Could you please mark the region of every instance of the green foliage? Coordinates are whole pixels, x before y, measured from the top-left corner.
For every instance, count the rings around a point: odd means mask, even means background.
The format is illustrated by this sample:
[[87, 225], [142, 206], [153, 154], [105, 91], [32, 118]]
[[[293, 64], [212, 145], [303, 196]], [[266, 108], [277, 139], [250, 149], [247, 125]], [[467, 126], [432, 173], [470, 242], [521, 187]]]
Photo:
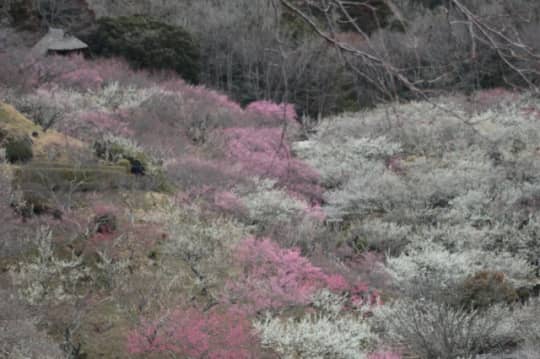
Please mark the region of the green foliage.
[[14, 107], [4, 103], [0, 103], [0, 147], [5, 149], [5, 156], [8, 161], [12, 163], [22, 163], [30, 161], [34, 156], [33, 141], [29, 135], [41, 132], [40, 128], [27, 118], [17, 111]]
[[30, 0], [15, 0], [13, 1], [8, 1], [6, 5], [6, 10], [11, 20], [13, 25], [21, 29], [28, 30], [35, 30], [36, 26], [39, 22], [39, 15]]
[[95, 33], [89, 39], [90, 47], [95, 53], [106, 56], [121, 56], [125, 58], [134, 66], [138, 68], [165, 69], [171, 69], [177, 72], [185, 79], [192, 82], [197, 82], [199, 71], [199, 53], [198, 46], [194, 38], [182, 28], [162, 23], [154, 19], [143, 16], [124, 16], [116, 18], [103, 18], [98, 21], [98, 27]]
[[17, 138], [8, 139], [5, 147], [6, 157], [7, 160], [12, 163], [21, 163], [30, 161], [33, 157], [32, 143], [31, 139], [27, 137]]

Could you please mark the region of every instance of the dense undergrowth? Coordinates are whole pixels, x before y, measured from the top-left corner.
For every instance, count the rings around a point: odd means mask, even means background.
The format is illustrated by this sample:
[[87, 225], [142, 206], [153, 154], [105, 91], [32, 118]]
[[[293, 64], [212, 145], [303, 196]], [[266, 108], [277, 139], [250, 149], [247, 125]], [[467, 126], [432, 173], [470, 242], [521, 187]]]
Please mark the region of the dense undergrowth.
[[[86, 60], [80, 57], [48, 57], [24, 66], [25, 72], [0, 88], [2, 99], [37, 124], [20, 128], [18, 135], [28, 140], [32, 156], [24, 161], [3, 159], [0, 181], [1, 215], [0, 279], [2, 284], [0, 353], [8, 357], [259, 358], [451, 358], [496, 357], [510, 351], [523, 358], [533, 358], [539, 354], [538, 241], [540, 100], [530, 94], [496, 90], [434, 99], [430, 102], [396, 103], [323, 120], [307, 138], [292, 105], [258, 101], [243, 108], [220, 93], [186, 83], [174, 75], [136, 72], [117, 59]], [[1, 144], [13, 131], [4, 113], [0, 111]], [[0, 62], [13, 64], [6, 54]]]

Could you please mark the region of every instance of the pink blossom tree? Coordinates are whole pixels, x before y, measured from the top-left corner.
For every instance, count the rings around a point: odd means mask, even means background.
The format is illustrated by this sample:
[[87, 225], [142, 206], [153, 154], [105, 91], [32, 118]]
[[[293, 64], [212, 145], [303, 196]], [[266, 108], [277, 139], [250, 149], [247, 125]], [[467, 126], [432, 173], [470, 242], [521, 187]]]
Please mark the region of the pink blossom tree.
[[[95, 111], [82, 113], [77, 117], [81, 128], [77, 128], [78, 131], [89, 132], [88, 135], [97, 135], [106, 133], [126, 137], [130, 137], [134, 135], [134, 131], [129, 128], [128, 124], [125, 120], [126, 115], [119, 111], [114, 113]], [[73, 129], [67, 128], [65, 132], [69, 132]], [[73, 133], [74, 136], [77, 133]]]
[[389, 351], [381, 351], [377, 352], [369, 354], [368, 359], [401, 359], [401, 355], [395, 352]]
[[298, 117], [294, 105], [286, 103], [278, 104], [270, 101], [262, 100], [250, 103], [246, 108], [247, 112], [273, 121], [277, 124], [284, 121], [289, 124], [294, 126], [298, 125], [296, 121]]
[[276, 179], [278, 183], [293, 192], [300, 194], [311, 203], [318, 203], [322, 197], [322, 189], [319, 184], [319, 177], [316, 171], [300, 160], [292, 157], [291, 151], [283, 132], [281, 128], [250, 128], [230, 128], [225, 130], [225, 135], [228, 141], [228, 155], [230, 159], [239, 164], [244, 172], [254, 176]]
[[226, 286], [226, 294], [228, 302], [237, 304], [251, 312], [256, 312], [264, 309], [277, 308], [290, 305], [306, 304], [314, 292], [324, 286], [325, 276], [321, 269], [312, 265], [306, 258], [302, 257], [298, 249], [283, 249], [269, 239], [257, 240], [251, 237], [244, 240], [236, 249], [236, 259], [241, 263], [243, 275], [235, 281], [229, 282]]
[[302, 256], [299, 249], [283, 249], [278, 244], [267, 238], [258, 240], [250, 236], [240, 243], [235, 251], [236, 260], [240, 263], [241, 275], [234, 281], [229, 281], [225, 288], [225, 301], [238, 306], [248, 312], [257, 312], [265, 309], [278, 308], [290, 305], [303, 305], [308, 303], [316, 291], [325, 288], [335, 292], [349, 293], [352, 301], [365, 301], [365, 296], [369, 289], [366, 283], [358, 282], [352, 284], [339, 274], [327, 274], [320, 268], [312, 264], [308, 258]]
[[194, 308], [188, 309], [178, 309], [164, 315], [159, 319], [151, 321], [145, 321], [137, 328], [128, 333], [127, 340], [127, 349], [130, 354], [157, 354], [172, 353], [181, 354], [191, 358], [224, 359], [244, 359], [255, 358], [254, 352], [257, 347], [257, 340], [251, 329], [251, 322], [241, 314], [229, 311], [212, 310], [206, 313]]

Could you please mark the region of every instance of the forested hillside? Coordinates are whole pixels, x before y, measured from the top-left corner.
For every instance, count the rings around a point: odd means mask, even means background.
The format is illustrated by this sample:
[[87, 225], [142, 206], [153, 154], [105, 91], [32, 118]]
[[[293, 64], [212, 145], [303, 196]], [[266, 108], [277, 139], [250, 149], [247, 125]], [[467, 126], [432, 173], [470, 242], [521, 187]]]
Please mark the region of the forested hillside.
[[314, 0], [160, 0], [3, 0], [0, 9], [0, 358], [168, 358], [231, 359], [254, 358], [431, 359], [537, 359], [540, 355], [540, 101], [537, 88], [540, 68], [540, 3], [526, 0]]

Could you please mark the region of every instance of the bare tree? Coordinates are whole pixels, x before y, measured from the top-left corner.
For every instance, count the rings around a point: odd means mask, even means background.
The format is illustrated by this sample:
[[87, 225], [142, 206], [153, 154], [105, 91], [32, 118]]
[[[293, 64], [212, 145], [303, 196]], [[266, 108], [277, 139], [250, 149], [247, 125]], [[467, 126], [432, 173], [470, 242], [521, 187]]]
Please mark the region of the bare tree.
[[[437, 14], [444, 14], [443, 23], [433, 24], [423, 33], [414, 30], [417, 25], [408, 21], [401, 9], [411, 5], [413, 1], [401, 2], [401, 8], [393, 0], [384, 0], [395, 20], [402, 25], [403, 32], [385, 32], [382, 28], [374, 35], [369, 32], [357, 18], [358, 9], [363, 8], [372, 12], [377, 22], [382, 23], [370, 1], [354, 1], [332, 0], [308, 1], [278, 0], [283, 6], [305, 22], [315, 33], [337, 49], [348, 66], [361, 80], [370, 85], [386, 99], [393, 99], [404, 93], [425, 97], [427, 90], [443, 86], [448, 82], [448, 78], [462, 76], [465, 68], [474, 68], [479, 62], [481, 56], [488, 57], [498, 67], [506, 84], [512, 86], [525, 86], [537, 90], [536, 82], [539, 74], [538, 62], [540, 58], [536, 49], [531, 44], [524, 41], [525, 34], [532, 24], [537, 24], [538, 20], [531, 16], [527, 17], [520, 11], [520, 16], [516, 16], [510, 0], [499, 6], [464, 0], [446, 0]], [[447, 33], [446, 41], [452, 46], [446, 55], [451, 56], [434, 62], [433, 54], [422, 54], [417, 44], [429, 42], [429, 37], [442, 30]], [[344, 41], [341, 36], [344, 26], [364, 40], [358, 44]], [[527, 2], [520, 7], [530, 9], [538, 9], [538, 4]], [[467, 51], [454, 51], [466, 45]], [[409, 61], [402, 61], [405, 56], [410, 56]], [[440, 48], [449, 44], [437, 43]]]
[[91, 25], [91, 22], [94, 17], [94, 15], [89, 9], [85, 1], [81, 0], [31, 0], [31, 10], [38, 14], [42, 26], [47, 27], [59, 27], [73, 31], [80, 31]]

